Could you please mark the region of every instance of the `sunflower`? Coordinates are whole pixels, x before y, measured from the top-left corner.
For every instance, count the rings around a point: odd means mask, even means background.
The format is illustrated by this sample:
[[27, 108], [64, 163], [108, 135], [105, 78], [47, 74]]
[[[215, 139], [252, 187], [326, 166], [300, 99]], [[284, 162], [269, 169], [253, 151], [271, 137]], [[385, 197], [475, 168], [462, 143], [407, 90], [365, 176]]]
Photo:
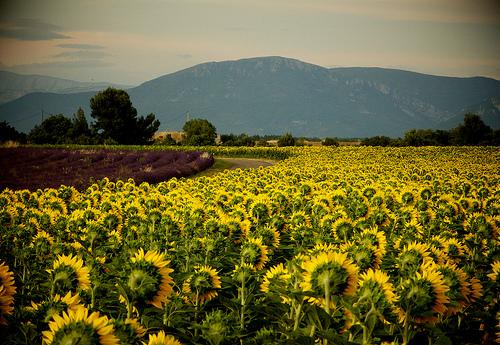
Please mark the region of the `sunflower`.
[[119, 340], [114, 334], [114, 329], [107, 316], [100, 316], [99, 312], [94, 312], [89, 315], [89, 311], [85, 307], [81, 306], [74, 310], [70, 309], [60, 315], [54, 315], [52, 319], [49, 323], [49, 330], [42, 332], [43, 336], [42, 342], [44, 345], [57, 344], [91, 344], [112, 345], [119, 344]]
[[156, 251], [149, 251], [145, 252], [141, 247], [131, 259], [131, 271], [128, 277], [128, 287], [134, 300], [141, 302], [147, 301], [147, 303], [161, 309], [163, 304], [167, 303], [167, 299], [172, 292], [171, 284], [173, 281], [169, 274], [174, 271], [167, 266], [170, 262], [164, 258], [164, 255]]
[[14, 297], [16, 290], [13, 272], [9, 271], [9, 267], [4, 263], [0, 263], [0, 324], [8, 324], [5, 318], [7, 315], [11, 315], [14, 310]]
[[374, 245], [368, 244], [360, 244], [353, 242], [348, 241], [348, 242], [342, 244], [339, 249], [342, 252], [347, 253], [349, 258], [363, 271], [369, 268], [379, 268], [381, 263], [381, 257], [377, 253], [377, 249]]
[[482, 292], [483, 288], [480, 282], [480, 280], [472, 276], [469, 280], [470, 292], [468, 299], [470, 302], [474, 302], [478, 300], [482, 295]]
[[382, 260], [383, 256], [386, 254], [387, 240], [385, 233], [383, 231], [379, 231], [375, 226], [371, 228], [365, 229], [356, 237], [356, 242], [363, 244], [373, 245], [377, 247], [377, 255], [380, 260]]
[[374, 225], [381, 226], [381, 227], [390, 225], [391, 221], [391, 213], [384, 204], [379, 205], [381, 206], [377, 206], [372, 209], [369, 219]]
[[309, 227], [311, 224], [311, 220], [310, 216], [303, 211], [295, 211], [290, 215], [288, 223], [293, 227], [304, 226]]
[[79, 289], [86, 291], [91, 288], [91, 284], [89, 274], [90, 271], [88, 267], [84, 266], [83, 260], [70, 254], [69, 256], [65, 255], [59, 255], [53, 264], [53, 268], [47, 271], [52, 275], [52, 288], [53, 294], [59, 294], [61, 295], [70, 291], [76, 292]]
[[453, 315], [459, 312], [466, 306], [468, 297], [470, 293], [469, 283], [467, 280], [467, 275], [464, 271], [453, 264], [447, 264], [438, 266], [438, 270], [443, 276], [444, 282], [449, 288], [445, 295], [450, 299], [446, 313], [448, 315]]
[[392, 305], [398, 300], [398, 297], [396, 296], [394, 288], [390, 280], [391, 279], [388, 274], [378, 269], [369, 269], [365, 272], [360, 274], [359, 288], [361, 290], [367, 287], [376, 287], [381, 292], [383, 292], [385, 300]]
[[346, 217], [341, 217], [336, 220], [332, 225], [333, 233], [335, 239], [347, 242], [352, 236], [354, 232], [354, 224], [350, 218]]
[[458, 239], [454, 238], [450, 238], [444, 241], [443, 251], [449, 259], [451, 261], [454, 263], [460, 263], [460, 262], [464, 256], [466, 250], [465, 247]]
[[316, 243], [313, 248], [309, 249], [307, 252], [308, 257], [319, 255], [317, 254], [324, 253], [333, 252], [337, 250], [338, 248], [336, 245], [327, 243]]
[[255, 233], [255, 237], [261, 238], [264, 245], [266, 245], [269, 249], [269, 247], [278, 248], [280, 243], [280, 232], [276, 229], [270, 225], [266, 225], [266, 226], [258, 228]]
[[30, 247], [43, 246], [49, 247], [53, 245], [54, 241], [53, 237], [43, 230], [39, 230], [35, 236], [34, 236], [32, 241], [30, 245]]
[[287, 303], [291, 300], [289, 298], [283, 295], [283, 291], [287, 289], [289, 283], [292, 277], [288, 269], [284, 267], [283, 263], [281, 263], [275, 266], [274, 266], [267, 271], [260, 286], [260, 290], [265, 293], [271, 292], [275, 292], [279, 293], [283, 303]]
[[432, 260], [430, 254], [428, 245], [421, 243], [411, 242], [405, 246], [398, 256], [396, 260], [396, 266], [399, 270], [399, 274], [404, 277], [409, 276], [418, 271], [421, 266], [422, 265]]
[[194, 267], [195, 272], [189, 276], [183, 284], [182, 291], [186, 296], [185, 301], [197, 305], [202, 304], [215, 298], [219, 293], [215, 290], [221, 288], [221, 281], [215, 269], [207, 265], [202, 266], [198, 265]]
[[79, 294], [73, 294], [69, 291], [65, 296], [61, 296], [57, 294], [48, 300], [44, 301], [40, 303], [31, 302], [31, 306], [25, 308], [29, 313], [33, 314], [33, 318], [38, 320], [42, 320], [45, 322], [49, 322], [53, 316], [59, 314], [68, 309], [74, 310], [81, 306], [80, 303], [80, 298]]
[[249, 215], [258, 223], [260, 223], [268, 219], [271, 214], [271, 210], [269, 206], [271, 202], [270, 198], [265, 194], [261, 194], [248, 201], [252, 200], [248, 210]]
[[137, 319], [131, 318], [127, 318], [124, 320], [113, 320], [114, 330], [115, 335], [119, 340], [120, 344], [137, 344], [139, 339], [145, 336], [147, 330], [140, 323]]
[[400, 191], [400, 192], [397, 199], [399, 203], [400, 203], [406, 206], [413, 205], [416, 199], [416, 194], [414, 190], [409, 188], [405, 188]]
[[395, 304], [398, 300], [395, 290], [390, 280], [391, 278], [384, 272], [378, 269], [373, 269], [369, 268], [365, 273], [360, 273], [359, 288], [356, 293], [356, 301], [353, 305], [361, 315], [366, 315], [374, 306], [377, 310], [378, 319], [383, 322], [388, 322], [385, 317], [385, 315], [397, 315], [398, 309]]
[[429, 264], [422, 267], [422, 272], [416, 272], [402, 283], [399, 295], [399, 305], [401, 309], [399, 314], [401, 323], [408, 317], [417, 323], [433, 323], [437, 321], [437, 315], [443, 315], [446, 311], [446, 304], [449, 304], [449, 299], [446, 295], [450, 288], [445, 284], [443, 276], [434, 265]]
[[492, 272], [487, 275], [490, 279], [491, 280], [495, 282], [499, 281], [500, 273], [500, 260], [496, 260], [491, 264], [491, 268]]
[[170, 335], [165, 335], [164, 331], [161, 331], [156, 334], [150, 334], [147, 343], [143, 342], [143, 345], [182, 345], [182, 343], [180, 342], [172, 336]]
[[248, 237], [242, 245], [240, 253], [242, 263], [248, 264], [252, 266], [254, 270], [261, 270], [265, 265], [268, 260], [268, 253], [267, 246], [264, 245], [261, 238], [256, 238]]
[[347, 253], [330, 252], [328, 253], [322, 253], [303, 262], [302, 267], [305, 270], [304, 275], [304, 280], [301, 284], [302, 290], [310, 294], [309, 301], [328, 309], [334, 306], [332, 299], [333, 296], [349, 296], [354, 294], [356, 290], [358, 279], [357, 275], [359, 270], [347, 257]]

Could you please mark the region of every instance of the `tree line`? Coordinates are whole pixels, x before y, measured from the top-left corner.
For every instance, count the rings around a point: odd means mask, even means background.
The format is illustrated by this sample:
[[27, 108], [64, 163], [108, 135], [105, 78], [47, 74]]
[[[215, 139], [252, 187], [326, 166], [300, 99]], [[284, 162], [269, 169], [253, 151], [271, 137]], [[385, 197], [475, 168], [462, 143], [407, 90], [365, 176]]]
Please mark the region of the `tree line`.
[[456, 127], [450, 130], [414, 129], [407, 131], [403, 138], [398, 138], [394, 139], [386, 136], [376, 136], [364, 139], [360, 144], [367, 146], [463, 146], [496, 146], [500, 145], [500, 130], [494, 130], [483, 122], [481, 118], [476, 114], [466, 113], [463, 122]]

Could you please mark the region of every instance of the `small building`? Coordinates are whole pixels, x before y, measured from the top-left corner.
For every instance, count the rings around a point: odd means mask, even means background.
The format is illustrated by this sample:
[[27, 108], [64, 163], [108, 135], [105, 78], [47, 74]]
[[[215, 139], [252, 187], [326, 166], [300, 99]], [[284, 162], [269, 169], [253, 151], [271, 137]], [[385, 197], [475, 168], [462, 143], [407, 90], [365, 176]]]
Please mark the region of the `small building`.
[[177, 143], [178, 143], [182, 142], [185, 138], [185, 136], [184, 132], [180, 131], [157, 131], [153, 136], [153, 140], [156, 142], [163, 142], [169, 134]]

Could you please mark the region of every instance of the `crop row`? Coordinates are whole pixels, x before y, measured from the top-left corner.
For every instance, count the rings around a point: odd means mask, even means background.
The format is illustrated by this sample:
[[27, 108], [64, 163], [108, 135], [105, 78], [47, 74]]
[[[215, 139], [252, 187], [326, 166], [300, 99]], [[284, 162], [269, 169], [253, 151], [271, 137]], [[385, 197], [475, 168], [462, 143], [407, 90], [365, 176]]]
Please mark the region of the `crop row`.
[[62, 184], [71, 185], [80, 190], [89, 186], [92, 182], [106, 177], [111, 180], [132, 178], [139, 183], [144, 182], [155, 183], [167, 180], [173, 177], [182, 177], [191, 175], [210, 167], [213, 163], [213, 158], [210, 154], [197, 151], [181, 151], [167, 150], [149, 151], [106, 149], [100, 148], [70, 149], [50, 147], [20, 147], [16, 148], [0, 148], [0, 165], [4, 168], [0, 172], [0, 188], [22, 189], [26, 188], [33, 190], [50, 187], [57, 188]]

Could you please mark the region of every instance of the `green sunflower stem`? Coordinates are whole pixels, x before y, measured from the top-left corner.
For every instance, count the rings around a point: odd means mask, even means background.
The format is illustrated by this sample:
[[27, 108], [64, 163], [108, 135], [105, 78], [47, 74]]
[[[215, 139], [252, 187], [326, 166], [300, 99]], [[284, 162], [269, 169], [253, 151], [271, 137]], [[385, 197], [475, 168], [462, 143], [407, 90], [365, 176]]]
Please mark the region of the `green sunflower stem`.
[[[199, 290], [197, 287], [196, 292], [196, 297], [194, 303], [195, 309], [194, 320], [196, 324], [198, 323], [199, 305]], [[198, 337], [199, 333], [199, 329], [197, 326], [195, 329], [195, 338]]]
[[330, 281], [328, 278], [325, 283], [324, 289], [325, 291], [325, 310], [328, 315], [330, 315]]
[[240, 329], [243, 331], [245, 327], [245, 308], [246, 304], [245, 295], [245, 282], [246, 278], [244, 275], [241, 280], [240, 302], [241, 309], [240, 312]]
[[295, 308], [294, 323], [293, 331], [295, 331], [298, 329], [300, 322], [300, 318], [302, 310], [303, 302], [302, 302]]
[[408, 309], [405, 313], [404, 325], [402, 326], [404, 327], [403, 332], [403, 345], [408, 345], [410, 339], [409, 338], [409, 320], [410, 308], [408, 308]]

